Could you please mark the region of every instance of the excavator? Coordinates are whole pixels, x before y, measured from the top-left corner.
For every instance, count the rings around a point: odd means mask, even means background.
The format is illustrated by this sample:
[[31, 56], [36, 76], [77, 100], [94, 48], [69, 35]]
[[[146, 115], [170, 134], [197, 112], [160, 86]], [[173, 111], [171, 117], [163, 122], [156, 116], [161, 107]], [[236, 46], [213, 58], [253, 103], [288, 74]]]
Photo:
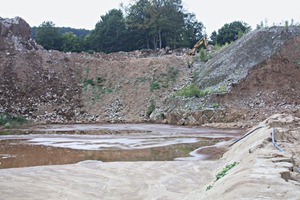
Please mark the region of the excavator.
[[191, 55], [195, 55], [197, 49], [204, 43], [204, 44], [207, 49], [208, 43], [208, 41], [206, 36], [203, 36], [194, 46], [188, 53], [188, 55], [193, 56]]

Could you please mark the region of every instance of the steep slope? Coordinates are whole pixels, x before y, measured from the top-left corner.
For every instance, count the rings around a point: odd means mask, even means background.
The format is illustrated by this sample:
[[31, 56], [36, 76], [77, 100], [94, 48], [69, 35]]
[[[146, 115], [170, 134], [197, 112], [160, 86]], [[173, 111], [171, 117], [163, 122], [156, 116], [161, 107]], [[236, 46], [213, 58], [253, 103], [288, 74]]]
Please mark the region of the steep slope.
[[[300, 191], [300, 180], [299, 167], [300, 163], [299, 156], [300, 150], [299, 146], [300, 132], [299, 126], [300, 118], [294, 117], [290, 115], [282, 115], [278, 114], [272, 116], [264, 121], [258, 127], [263, 127], [254, 131], [247, 137], [231, 146], [220, 161], [223, 163], [218, 169], [214, 170], [215, 177], [220, 172], [227, 172], [222, 174], [218, 180], [208, 182], [206, 186], [194, 191], [186, 200], [203, 199], [267, 199], [299, 199]], [[272, 143], [271, 134], [274, 127], [274, 134], [277, 144], [284, 152], [279, 151]], [[237, 164], [232, 168], [226, 168], [229, 170], [224, 170], [226, 165], [229, 165], [233, 163]]]
[[[193, 75], [193, 81], [203, 90], [210, 90], [213, 94], [205, 97], [188, 99], [177, 98], [169, 101], [169, 106], [165, 107], [170, 116], [168, 120], [183, 124], [199, 123], [244, 121], [256, 123], [276, 113], [292, 113], [299, 117], [300, 113], [300, 89], [298, 86], [300, 82], [300, 68], [299, 61], [300, 51], [299, 47], [300, 37], [300, 27], [272, 27], [272, 28], [256, 30], [243, 37], [230, 45], [223, 48], [219, 51], [212, 54], [212, 58], [206, 63], [198, 63], [194, 64]], [[181, 105], [175, 108], [171, 106], [175, 104]]]
[[17, 115], [23, 115], [31, 120], [39, 122], [54, 122], [58, 123], [75, 122], [101, 122], [108, 121], [131, 122], [145, 122], [155, 106], [159, 107], [162, 101], [175, 87], [179, 87], [184, 84], [187, 73], [185, 60], [175, 52], [173, 55], [166, 55], [166, 51], [139, 51], [127, 53], [123, 52], [108, 54], [99, 53], [93, 54], [79, 53], [64, 53], [56, 51], [47, 51], [30, 39], [30, 26], [22, 19], [18, 17], [14, 19], [0, 19], [1, 28], [0, 47], [0, 111]]
[[[82, 53], [66, 53], [55, 51], [47, 51], [37, 44], [30, 37], [30, 26], [22, 19], [18, 17], [13, 19], [0, 19], [0, 111], [17, 115], [22, 115], [33, 121], [40, 122], [64, 123], [71, 122], [143, 122], [147, 121], [177, 124], [199, 124], [217, 122], [237, 122], [242, 121], [255, 123], [275, 113], [292, 113], [299, 117], [299, 83], [300, 31], [300, 27], [274, 27], [267, 29], [256, 30], [244, 36], [232, 44], [211, 55], [212, 57], [207, 63], [195, 62], [193, 57], [187, 57], [183, 50], [170, 52], [165, 50], [144, 50], [132, 52], [121, 52], [109, 54], [99, 53], [92, 54]], [[201, 90], [209, 90], [212, 94], [205, 97], [197, 97], [189, 98], [176, 96], [175, 92], [184, 86], [195, 82]]]

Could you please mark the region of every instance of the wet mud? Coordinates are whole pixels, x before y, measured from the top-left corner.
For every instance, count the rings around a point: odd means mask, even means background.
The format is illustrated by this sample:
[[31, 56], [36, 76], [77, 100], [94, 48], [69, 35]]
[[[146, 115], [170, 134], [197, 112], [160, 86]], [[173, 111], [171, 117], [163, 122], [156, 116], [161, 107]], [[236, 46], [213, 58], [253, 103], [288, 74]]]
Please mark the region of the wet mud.
[[[201, 129], [198, 127], [173, 127], [162, 125], [143, 126], [139, 125], [118, 125], [114, 126], [110, 125], [96, 125], [78, 128], [78, 126], [55, 126], [26, 130], [26, 134], [16, 135], [8, 135], [0, 136], [0, 168], [10, 168], [49, 165], [71, 164], [89, 160], [95, 160], [105, 162], [128, 161], [161, 161], [184, 160], [194, 160], [207, 159], [214, 160], [220, 158], [226, 149], [214, 145], [230, 140], [241, 134], [242, 130], [224, 130], [210, 129]], [[82, 134], [73, 133], [80, 130]]]

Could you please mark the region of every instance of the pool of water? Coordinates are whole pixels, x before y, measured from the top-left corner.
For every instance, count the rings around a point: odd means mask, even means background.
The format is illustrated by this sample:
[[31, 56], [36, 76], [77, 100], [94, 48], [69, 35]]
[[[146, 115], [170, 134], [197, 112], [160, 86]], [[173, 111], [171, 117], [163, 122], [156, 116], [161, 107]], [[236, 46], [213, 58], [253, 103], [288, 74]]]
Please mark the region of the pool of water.
[[226, 149], [222, 147], [228, 141], [238, 137], [244, 132], [238, 129], [217, 129], [201, 127], [195, 127], [177, 126], [157, 124], [74, 124], [72, 125], [51, 125], [34, 127], [29, 129], [23, 129], [23, 134], [0, 136], [0, 168], [22, 167], [42, 165], [65, 164], [69, 164], [89, 160], [94, 160], [106, 162], [121, 161], [151, 161], [184, 160], [218, 159]]

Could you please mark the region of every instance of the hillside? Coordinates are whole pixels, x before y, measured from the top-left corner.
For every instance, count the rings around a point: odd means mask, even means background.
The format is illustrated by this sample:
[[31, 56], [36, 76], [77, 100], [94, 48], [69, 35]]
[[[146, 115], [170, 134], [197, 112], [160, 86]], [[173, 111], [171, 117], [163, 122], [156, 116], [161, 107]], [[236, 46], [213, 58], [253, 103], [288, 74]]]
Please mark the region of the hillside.
[[[146, 50], [131, 52], [121, 52], [108, 54], [100, 53], [91, 54], [83, 53], [64, 53], [56, 51], [47, 51], [37, 44], [30, 37], [30, 27], [22, 18], [6, 19], [1, 18], [0, 23], [1, 36], [0, 41], [0, 111], [17, 115], [22, 115], [31, 120], [41, 123], [47, 122], [58, 123], [81, 122], [142, 122], [149, 121], [176, 124], [199, 124], [217, 122], [257, 122], [277, 113], [292, 113], [299, 117], [299, 83], [300, 27], [294, 27], [287, 28], [279, 27], [256, 30], [217, 52], [212, 53], [209, 61], [204, 63], [186, 55], [184, 50], [172, 51], [168, 50]], [[174, 92], [191, 83], [195, 83], [203, 90], [209, 89], [212, 94], [205, 97], [189, 98], [176, 96]]]
[[[247, 137], [235, 143], [228, 141], [214, 147], [214, 151], [227, 151], [220, 160], [212, 161], [204, 161], [116, 162], [87, 161], [74, 164], [1, 169], [0, 189], [2, 197], [6, 199], [35, 199], [42, 197], [50, 199], [100, 199], [189, 199], [299, 199], [300, 165], [299, 157], [300, 115], [300, 27], [274, 27], [266, 29], [255, 30], [217, 52], [211, 52], [211, 57], [205, 64], [196, 57], [186, 56], [186, 50], [145, 50], [125, 53], [121, 52], [109, 54], [66, 53], [45, 50], [30, 38], [31, 29], [25, 20], [18, 17], [13, 19], [0, 19], [0, 112], [24, 116], [35, 123], [74, 123], [129, 122], [134, 123], [149, 122], [189, 125], [200, 125], [223, 127], [250, 127]], [[175, 95], [191, 84], [199, 87], [203, 94], [192, 97]], [[11, 156], [4, 153], [1, 159], [6, 159]], [[12, 140], [12, 148], [17, 144]], [[65, 156], [71, 156], [70, 152]]]

